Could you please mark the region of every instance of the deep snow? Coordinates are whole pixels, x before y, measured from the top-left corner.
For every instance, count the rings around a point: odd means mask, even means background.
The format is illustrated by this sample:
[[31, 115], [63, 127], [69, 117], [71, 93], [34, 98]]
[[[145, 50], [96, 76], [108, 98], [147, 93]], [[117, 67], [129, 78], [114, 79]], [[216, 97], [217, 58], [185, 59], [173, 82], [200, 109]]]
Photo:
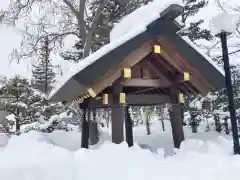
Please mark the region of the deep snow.
[[[150, 145], [153, 152], [155, 148], [157, 153], [153, 153], [147, 149], [142, 149], [136, 144], [133, 148], [128, 148], [126, 143], [116, 145], [109, 142], [110, 137], [107, 130], [103, 129], [101, 133], [102, 141], [99, 145], [91, 148], [91, 150], [79, 149], [80, 145], [81, 136], [79, 132], [66, 132], [56, 131], [51, 134], [40, 134], [36, 132], [32, 132], [18, 136], [13, 136], [9, 141], [8, 145], [0, 151], [0, 179], [3, 180], [81, 180], [85, 179], [92, 180], [104, 179], [105, 180], [128, 180], [132, 179], [144, 180], [148, 179], [155, 180], [163, 179], [172, 180], [180, 179], [189, 180], [198, 180], [202, 179], [209, 180], [236, 179], [240, 176], [238, 171], [240, 166], [240, 156], [232, 156], [232, 145], [230, 136], [221, 137], [215, 132], [203, 132], [200, 127], [199, 133], [193, 135], [188, 127], [184, 127], [187, 140], [183, 142], [179, 150], [172, 150], [172, 142], [171, 131], [169, 123], [165, 121], [166, 127], [166, 131], [162, 132], [160, 123], [154, 122], [151, 127], [152, 133], [150, 136], [146, 136], [145, 127], [141, 126], [134, 129], [134, 138], [137, 143]], [[170, 155], [174, 151], [176, 155], [164, 157], [164, 150], [161, 148], [165, 149], [166, 155]]]

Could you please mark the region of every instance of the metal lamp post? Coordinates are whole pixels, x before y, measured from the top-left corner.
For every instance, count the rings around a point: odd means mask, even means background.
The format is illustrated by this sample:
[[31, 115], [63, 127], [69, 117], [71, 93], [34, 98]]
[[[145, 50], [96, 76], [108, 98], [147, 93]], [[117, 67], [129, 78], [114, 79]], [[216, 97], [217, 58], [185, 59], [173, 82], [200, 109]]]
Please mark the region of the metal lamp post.
[[238, 19], [239, 16], [237, 16], [233, 14], [229, 14], [224, 12], [224, 13], [218, 15], [212, 19], [211, 23], [212, 27], [211, 26], [213, 33], [215, 30], [215, 35], [220, 38], [222, 47], [222, 54], [224, 66], [225, 74], [225, 82], [227, 93], [229, 106], [228, 104], [230, 115], [232, 130], [233, 144], [234, 154], [240, 154], [240, 147], [239, 142], [238, 131], [236, 113], [235, 104], [233, 96], [233, 90], [232, 85], [231, 72], [229, 63], [229, 59], [227, 41], [227, 36], [236, 31]]
[[228, 106], [230, 114], [231, 123], [232, 129], [233, 142], [234, 154], [240, 154], [240, 148], [239, 141], [237, 124], [236, 113], [235, 104], [233, 96], [233, 92], [231, 76], [231, 72], [230, 68], [228, 52], [227, 39], [227, 35], [231, 34], [225, 31], [222, 31], [216, 36], [220, 37], [221, 41], [222, 49], [222, 55], [224, 64], [225, 76], [225, 81], [228, 99], [229, 106]]

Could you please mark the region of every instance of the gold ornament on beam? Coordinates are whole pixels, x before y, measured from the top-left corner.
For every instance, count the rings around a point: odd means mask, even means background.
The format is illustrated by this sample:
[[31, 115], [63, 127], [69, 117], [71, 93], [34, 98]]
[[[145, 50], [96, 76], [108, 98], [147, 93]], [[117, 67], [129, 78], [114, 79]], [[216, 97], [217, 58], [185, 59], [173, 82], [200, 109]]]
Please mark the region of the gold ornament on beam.
[[109, 103], [108, 100], [108, 94], [104, 94], [103, 97], [103, 104], [106, 105]]
[[189, 72], [184, 72], [184, 81], [189, 81], [190, 80], [190, 76]]
[[153, 48], [155, 54], [161, 54], [161, 46], [159, 45], [154, 45]]
[[96, 93], [92, 90], [94, 89], [89, 88], [91, 89], [88, 89], [88, 94], [89, 92], [90, 96], [94, 98], [95, 96], [96, 98]]
[[123, 71], [123, 77], [127, 79], [131, 79], [132, 75], [131, 69], [129, 68], [124, 68]]
[[183, 93], [179, 93], [179, 102], [180, 104], [184, 104], [185, 103], [184, 94]]
[[120, 93], [119, 100], [120, 105], [121, 104], [125, 104], [126, 102], [126, 97], [125, 93]]

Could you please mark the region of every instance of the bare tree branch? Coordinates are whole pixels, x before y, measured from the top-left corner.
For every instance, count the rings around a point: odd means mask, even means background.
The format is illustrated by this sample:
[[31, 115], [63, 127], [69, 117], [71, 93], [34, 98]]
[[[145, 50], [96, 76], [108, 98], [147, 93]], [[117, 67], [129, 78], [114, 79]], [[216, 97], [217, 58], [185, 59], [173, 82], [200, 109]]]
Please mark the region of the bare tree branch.
[[220, 0], [215, 0], [215, 1], [217, 5], [222, 11], [227, 12], [225, 9], [224, 7], [223, 9], [223, 6]]
[[86, 57], [89, 55], [92, 43], [94, 31], [95, 31], [97, 24], [101, 14], [101, 12], [104, 6], [104, 0], [100, 0], [100, 2], [96, 11], [96, 13], [94, 17], [93, 21], [90, 26], [90, 29], [88, 30], [88, 34], [85, 45], [84, 52], [83, 56]]
[[79, 13], [74, 7], [68, 0], [63, 0], [63, 1], [71, 10], [74, 14], [76, 16], [78, 16]]

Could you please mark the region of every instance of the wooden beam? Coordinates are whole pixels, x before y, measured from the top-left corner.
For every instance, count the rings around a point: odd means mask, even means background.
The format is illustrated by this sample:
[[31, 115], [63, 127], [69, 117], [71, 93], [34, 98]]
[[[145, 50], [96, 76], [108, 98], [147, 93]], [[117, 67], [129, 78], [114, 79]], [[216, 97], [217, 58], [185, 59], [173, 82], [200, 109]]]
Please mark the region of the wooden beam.
[[125, 68], [130, 68], [132, 67], [139, 62], [152, 51], [152, 47], [150, 44], [150, 42], [147, 42], [138, 49], [137, 50], [132, 52], [130, 55], [125, 58], [119, 66], [115, 68], [110, 70], [99, 79], [91, 85], [91, 89], [96, 93], [94, 94], [99, 94], [101, 91], [109, 86], [111, 86], [122, 74], [122, 70]]
[[176, 49], [167, 42], [166, 37], [158, 37], [158, 40], [161, 45], [162, 49], [161, 54], [170, 64], [176, 68], [181, 72], [187, 72], [191, 73], [191, 77], [190, 82], [198, 89], [200, 93], [204, 95], [205, 93], [206, 95], [210, 88], [211, 89], [212, 89], [212, 85], [207, 82], [196, 69], [195, 69], [180, 55]]
[[[127, 94], [126, 97], [126, 104], [131, 106], [132, 105], [138, 106], [149, 105], [160, 105], [165, 103], [169, 103], [170, 101], [170, 97], [166, 95], [141, 95]], [[109, 107], [112, 103], [113, 105], [113, 99], [112, 95], [109, 95], [108, 98], [109, 104], [107, 105], [103, 104], [103, 97], [101, 98], [95, 99], [91, 99], [90, 103], [89, 104], [90, 107]]]
[[[173, 66], [171, 67], [170, 63], [169, 63], [161, 56], [153, 56], [153, 59], [150, 60], [154, 67], [158, 67], [167, 80], [169, 81], [175, 86], [181, 83], [182, 84], [186, 84], [186, 82], [190, 82], [191, 84], [190, 80], [188, 81], [184, 80], [184, 74], [180, 73], [182, 72], [180, 71]], [[199, 90], [195, 91], [192, 87], [190, 90], [191, 90], [193, 94], [198, 94], [199, 92]], [[180, 89], [185, 92], [188, 92], [189, 90], [182, 86]], [[186, 70], [185, 72], [187, 72]]]
[[134, 79], [124, 80], [122, 83], [123, 86], [128, 87], [151, 87], [162, 88], [166, 88], [170, 86], [172, 84], [163, 80], [155, 79], [146, 79], [136, 78], [132, 78]]
[[151, 63], [152, 62], [148, 60], [147, 62], [146, 60], [146, 66], [154, 72], [160, 79], [161, 80], [165, 82], [166, 83], [171, 84], [171, 80], [170, 82], [169, 79], [167, 79], [164, 75], [160, 70], [160, 69], [155, 66]]

